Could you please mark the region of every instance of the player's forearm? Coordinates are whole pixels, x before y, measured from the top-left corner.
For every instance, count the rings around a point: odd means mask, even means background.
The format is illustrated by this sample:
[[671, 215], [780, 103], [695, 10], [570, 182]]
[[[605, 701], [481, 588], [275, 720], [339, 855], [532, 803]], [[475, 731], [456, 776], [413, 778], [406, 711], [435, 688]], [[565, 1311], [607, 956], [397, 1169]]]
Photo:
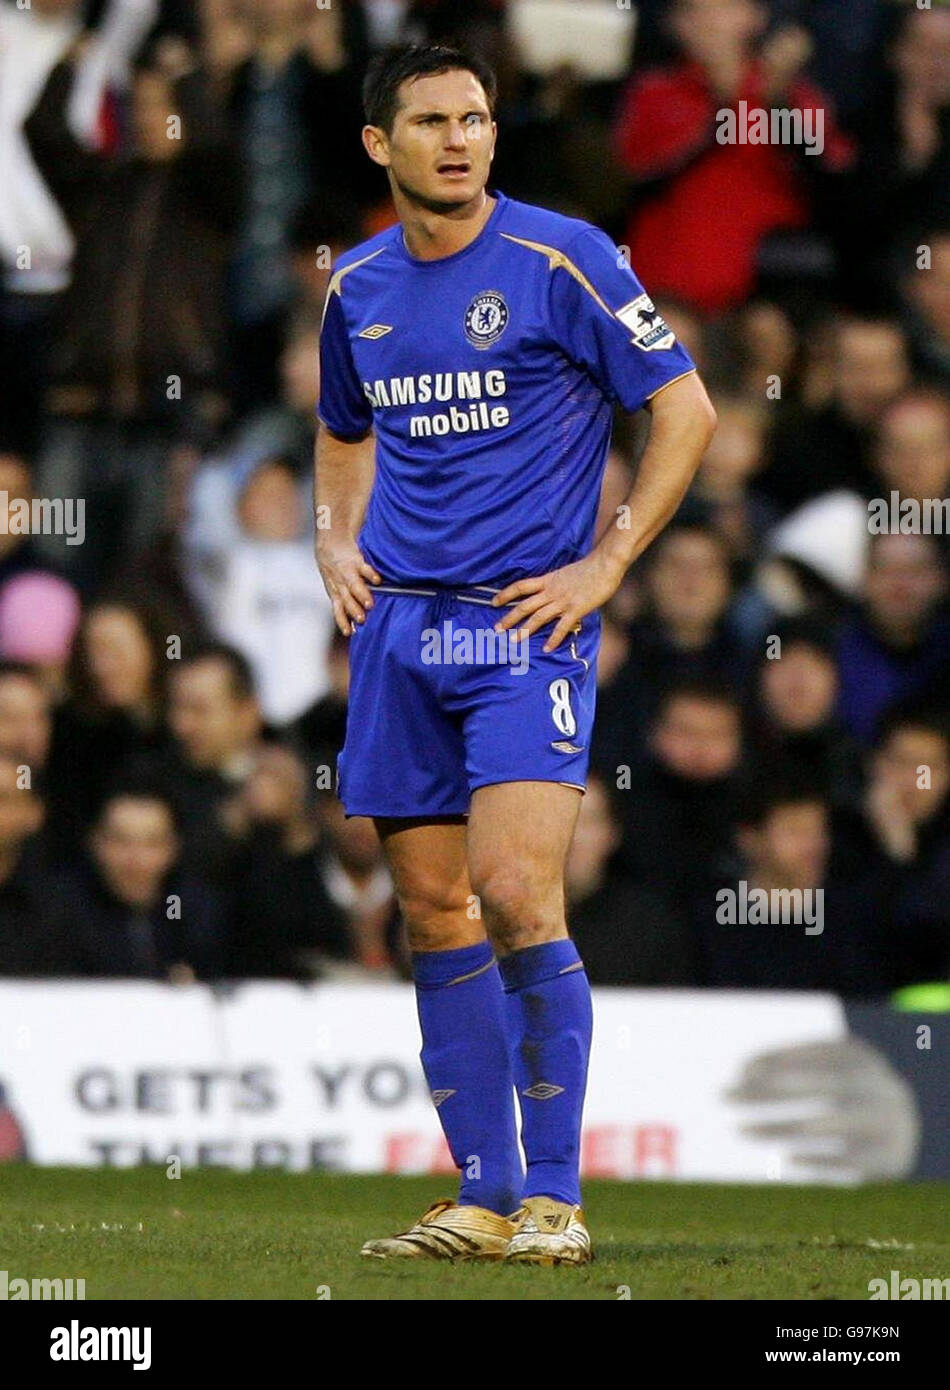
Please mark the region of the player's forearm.
[[656, 396], [650, 406], [652, 420], [649, 439], [640, 463], [635, 484], [614, 522], [599, 540], [595, 549], [622, 573], [636, 560], [675, 514], [697, 470], [715, 427], [715, 413], [698, 375], [691, 373], [670, 385]]
[[375, 442], [372, 433], [361, 441], [343, 441], [332, 434], [321, 424], [318, 429], [315, 458], [314, 501], [318, 549], [322, 538], [340, 538], [355, 539], [361, 527], [373, 485], [375, 472]]

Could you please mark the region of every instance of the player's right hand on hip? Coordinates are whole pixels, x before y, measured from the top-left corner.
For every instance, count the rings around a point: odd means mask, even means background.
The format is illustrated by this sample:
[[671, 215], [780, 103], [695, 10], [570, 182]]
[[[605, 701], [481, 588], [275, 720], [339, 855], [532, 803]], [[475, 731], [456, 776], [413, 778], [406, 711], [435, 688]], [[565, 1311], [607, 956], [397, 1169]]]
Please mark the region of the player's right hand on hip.
[[373, 598], [369, 585], [382, 583], [381, 576], [364, 558], [355, 541], [326, 538], [318, 541], [316, 552], [318, 567], [332, 605], [337, 626], [345, 636], [351, 635], [354, 624], [363, 624], [367, 612], [373, 605]]

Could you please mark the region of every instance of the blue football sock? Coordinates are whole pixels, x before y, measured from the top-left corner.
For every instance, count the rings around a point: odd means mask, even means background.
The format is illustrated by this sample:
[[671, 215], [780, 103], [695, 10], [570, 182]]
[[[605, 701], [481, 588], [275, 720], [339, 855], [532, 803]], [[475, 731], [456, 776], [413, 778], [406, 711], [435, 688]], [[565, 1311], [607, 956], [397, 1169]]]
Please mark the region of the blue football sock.
[[522, 1114], [522, 1142], [528, 1164], [523, 1196], [545, 1196], [574, 1205], [580, 1202], [579, 1158], [581, 1123], [592, 1031], [591, 989], [575, 944], [567, 938], [517, 950], [499, 961], [506, 997], [508, 1033], [515, 1082]]
[[412, 967], [423, 1043], [421, 1061], [453, 1159], [462, 1172], [459, 1204], [482, 1206], [505, 1216], [519, 1207], [523, 1173], [517, 1138], [512, 1076], [505, 1024], [505, 1004], [498, 968], [489, 942], [456, 949], [412, 954]]

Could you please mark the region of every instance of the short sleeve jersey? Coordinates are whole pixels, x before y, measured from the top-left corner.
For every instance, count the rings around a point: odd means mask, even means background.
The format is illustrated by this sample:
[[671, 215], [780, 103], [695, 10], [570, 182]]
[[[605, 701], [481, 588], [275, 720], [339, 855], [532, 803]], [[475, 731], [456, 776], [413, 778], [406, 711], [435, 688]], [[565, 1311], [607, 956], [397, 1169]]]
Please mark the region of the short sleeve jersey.
[[616, 246], [604, 233], [587, 223], [496, 195], [497, 201], [482, 231], [467, 247], [445, 258], [423, 262], [409, 255], [399, 224], [344, 255], [333, 271], [322, 327], [319, 418], [342, 439], [376, 438], [376, 479], [359, 541], [365, 556], [391, 584], [500, 585], [575, 561], [591, 549], [614, 404], [634, 412], [665, 387], [695, 368]]

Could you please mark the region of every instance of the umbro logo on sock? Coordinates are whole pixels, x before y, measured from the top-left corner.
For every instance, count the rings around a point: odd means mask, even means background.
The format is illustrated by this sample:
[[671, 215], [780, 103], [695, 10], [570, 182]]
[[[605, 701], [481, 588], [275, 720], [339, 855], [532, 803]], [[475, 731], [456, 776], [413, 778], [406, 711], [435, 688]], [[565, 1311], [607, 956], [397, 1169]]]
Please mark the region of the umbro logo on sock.
[[442, 1103], [456, 1093], [456, 1089], [439, 1089], [431, 1092], [431, 1098], [436, 1108], [440, 1107]]
[[550, 1083], [539, 1082], [524, 1090], [521, 1094], [527, 1097], [540, 1100], [546, 1100], [564, 1092], [564, 1088]]

